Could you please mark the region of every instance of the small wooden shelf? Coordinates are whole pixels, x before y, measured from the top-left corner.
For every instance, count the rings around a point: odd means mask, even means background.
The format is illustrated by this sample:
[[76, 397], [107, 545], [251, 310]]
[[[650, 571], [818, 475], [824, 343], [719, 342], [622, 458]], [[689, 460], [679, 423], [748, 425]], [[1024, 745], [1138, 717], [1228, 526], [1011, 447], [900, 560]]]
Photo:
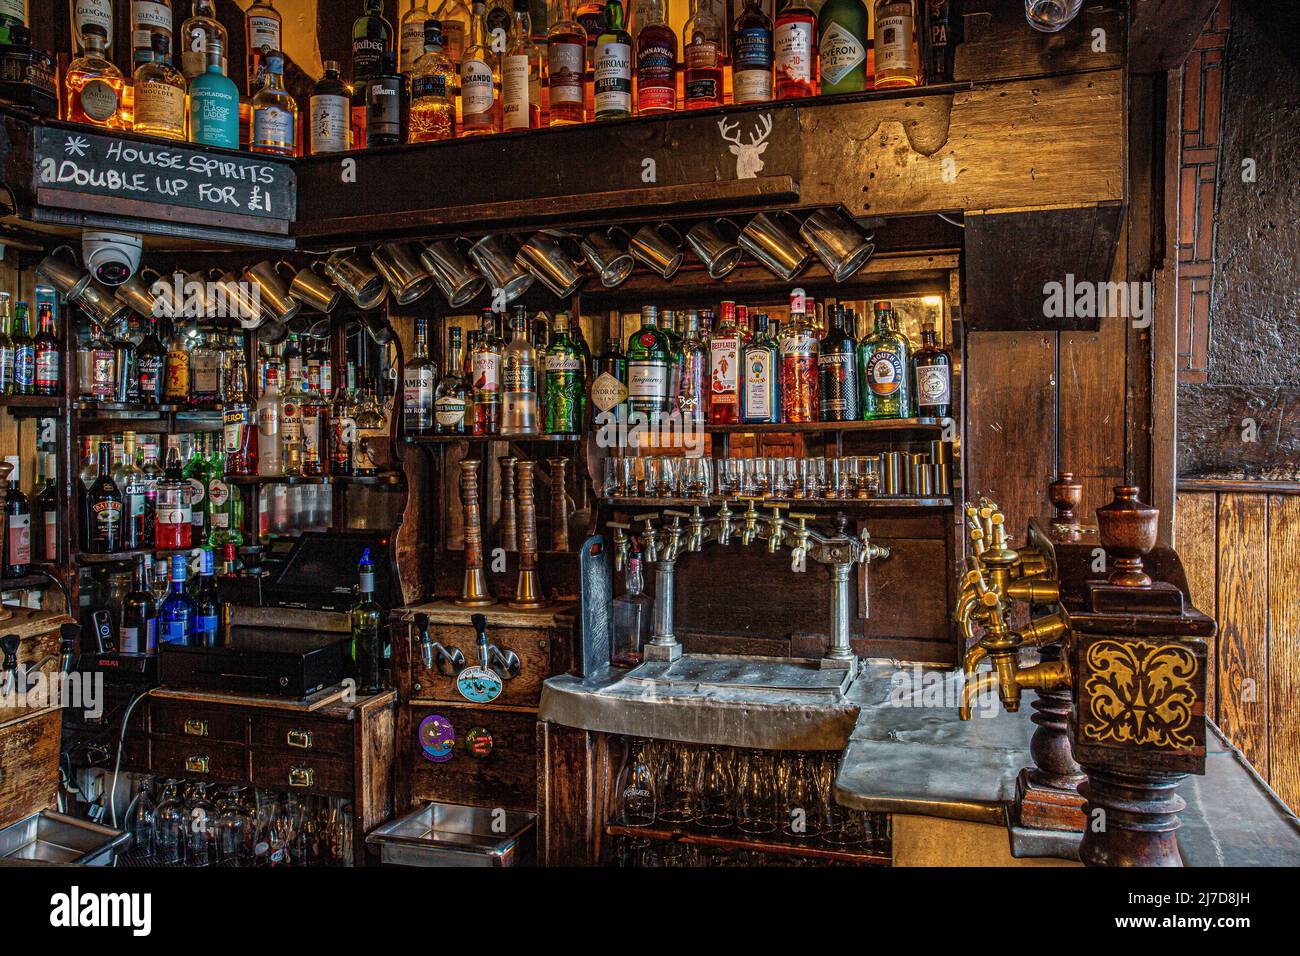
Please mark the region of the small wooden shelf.
[[28, 572], [30, 573], [17, 577], [7, 578], [0, 578], [0, 591], [27, 590], [32, 590], [49, 587], [58, 587], [59, 585], [56, 577], [52, 577], [45, 574]]
[[240, 486], [253, 486], [281, 484], [286, 485], [321, 485], [334, 483], [343, 484], [374, 485], [399, 485], [404, 479], [404, 475], [398, 471], [385, 471], [372, 476], [337, 475], [315, 476], [291, 476], [227, 475], [224, 480], [229, 484]]
[[676, 842], [738, 850], [744, 850], [822, 860], [828, 863], [849, 863], [862, 865], [891, 866], [892, 858], [888, 851], [872, 847], [835, 847], [816, 840], [798, 841], [776, 834], [753, 836], [730, 830], [709, 831], [695, 828], [675, 828], [659, 824], [647, 827], [635, 827], [611, 822], [604, 827], [607, 835], [628, 837], [663, 842]]
[[[803, 508], [829, 510], [882, 509], [892, 508], [911, 509], [945, 509], [953, 507], [952, 497], [878, 497], [864, 499], [854, 498], [835, 499], [813, 498], [768, 497], [755, 504], [756, 509], [766, 517], [765, 509], [774, 504], [797, 511]], [[716, 507], [726, 502], [732, 507], [734, 514], [741, 515], [747, 509], [748, 500], [734, 496], [686, 497], [630, 497], [602, 497], [600, 502], [613, 508], [624, 507], [667, 507], [671, 508]]]
[[217, 404], [166, 404], [152, 405], [140, 403], [102, 402], [90, 400], [78, 400], [72, 403], [72, 409], [84, 418], [125, 417], [155, 417], [165, 414], [172, 414], [192, 416], [203, 416], [222, 413], [222, 407]]
[[104, 554], [87, 552], [79, 550], [75, 553], [75, 559], [77, 563], [86, 565], [119, 563], [131, 560], [141, 555], [164, 556], [170, 556], [180, 554], [190, 554], [200, 545], [193, 545], [189, 548], [171, 549], [165, 549], [153, 547], [140, 548]]
[[912, 430], [939, 431], [944, 427], [944, 420], [935, 418], [909, 418], [901, 419], [862, 421], [796, 423], [724, 424], [707, 424], [703, 426], [706, 433], [804, 433], [869, 432], [890, 432]]
[[0, 407], [7, 407], [13, 409], [59, 409], [65, 406], [67, 400], [62, 396], [28, 395], [8, 395], [0, 394]]
[[415, 444], [445, 444], [459, 442], [565, 442], [580, 442], [584, 436], [580, 434], [497, 434], [485, 436], [463, 435], [433, 435], [411, 436], [405, 440]]

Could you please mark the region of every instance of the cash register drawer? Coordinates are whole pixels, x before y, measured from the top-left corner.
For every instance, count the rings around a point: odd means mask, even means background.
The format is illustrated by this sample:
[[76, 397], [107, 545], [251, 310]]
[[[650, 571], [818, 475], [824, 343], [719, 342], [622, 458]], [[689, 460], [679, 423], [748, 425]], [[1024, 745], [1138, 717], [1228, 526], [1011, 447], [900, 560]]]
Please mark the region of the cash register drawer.
[[324, 756], [319, 754], [286, 752], [282, 750], [253, 749], [251, 756], [252, 771], [251, 776], [254, 785], [268, 789], [350, 795], [353, 782], [353, 766], [350, 758]]
[[241, 744], [220, 743], [208, 740], [159, 736], [152, 737], [152, 771], [162, 777], [191, 777], [196, 779], [245, 784], [249, 782], [247, 749]]
[[209, 707], [184, 701], [154, 700], [151, 705], [151, 730], [156, 734], [242, 744], [247, 743], [247, 720], [237, 712], [228, 707]]

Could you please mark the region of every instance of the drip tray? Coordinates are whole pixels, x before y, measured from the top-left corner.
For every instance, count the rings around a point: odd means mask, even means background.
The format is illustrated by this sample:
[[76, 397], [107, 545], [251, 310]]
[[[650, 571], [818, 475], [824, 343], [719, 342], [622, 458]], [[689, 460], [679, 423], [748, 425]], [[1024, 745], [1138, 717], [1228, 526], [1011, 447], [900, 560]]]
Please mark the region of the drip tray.
[[823, 695], [833, 699], [840, 698], [854, 677], [849, 669], [822, 668], [818, 661], [804, 659], [745, 657], [721, 655], [687, 655], [673, 662], [646, 662], [631, 670], [624, 679], [625, 683], [657, 686], [667, 688], [676, 686], [694, 689], [743, 690]]

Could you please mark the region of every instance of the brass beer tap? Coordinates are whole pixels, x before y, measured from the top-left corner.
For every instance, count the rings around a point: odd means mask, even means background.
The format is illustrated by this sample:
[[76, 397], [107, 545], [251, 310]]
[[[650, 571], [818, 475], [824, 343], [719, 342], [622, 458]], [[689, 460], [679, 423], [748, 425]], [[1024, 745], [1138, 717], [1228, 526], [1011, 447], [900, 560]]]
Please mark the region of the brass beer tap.
[[690, 533], [687, 546], [688, 551], [694, 553], [701, 552], [707, 528], [705, 519], [703, 517], [701, 507], [697, 505], [692, 508], [690, 523]]
[[781, 516], [781, 509], [785, 506], [778, 504], [770, 504], [768, 509], [772, 511], [772, 515], [768, 520], [768, 550], [769, 554], [775, 554], [780, 550], [783, 540], [784, 520]]
[[750, 497], [740, 499], [748, 502], [748, 508], [743, 514], [744, 526], [741, 536], [742, 545], [749, 546], [757, 535], [759, 514], [756, 509], [756, 503], [759, 499]]
[[806, 560], [808, 548], [809, 535], [807, 520], [813, 520], [815, 516], [810, 514], [790, 512], [788, 518], [797, 521], [797, 525], [793, 533], [794, 543], [792, 550], [792, 566], [801, 567]]
[[683, 530], [681, 526], [681, 519], [691, 517], [684, 512], [675, 510], [665, 509], [662, 514], [670, 523], [660, 530], [665, 539], [663, 559], [671, 562], [678, 557], [682, 550]]
[[638, 521], [643, 522], [645, 526], [641, 534], [643, 559], [646, 564], [655, 564], [659, 559], [659, 534], [656, 530], [653, 523], [656, 516], [652, 514], [639, 517]]
[[619, 573], [623, 570], [629, 550], [629, 534], [630, 527], [627, 523], [608, 522], [608, 527], [615, 529], [613, 537], [614, 553], [614, 570]]

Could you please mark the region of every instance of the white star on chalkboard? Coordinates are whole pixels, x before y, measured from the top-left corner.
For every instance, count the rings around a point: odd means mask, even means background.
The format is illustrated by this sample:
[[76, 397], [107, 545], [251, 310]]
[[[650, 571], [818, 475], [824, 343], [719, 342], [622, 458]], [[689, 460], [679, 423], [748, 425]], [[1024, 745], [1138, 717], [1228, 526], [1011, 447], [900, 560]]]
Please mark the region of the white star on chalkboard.
[[90, 144], [88, 140], [81, 136], [71, 136], [66, 140], [65, 147], [65, 152], [71, 155], [83, 157]]

